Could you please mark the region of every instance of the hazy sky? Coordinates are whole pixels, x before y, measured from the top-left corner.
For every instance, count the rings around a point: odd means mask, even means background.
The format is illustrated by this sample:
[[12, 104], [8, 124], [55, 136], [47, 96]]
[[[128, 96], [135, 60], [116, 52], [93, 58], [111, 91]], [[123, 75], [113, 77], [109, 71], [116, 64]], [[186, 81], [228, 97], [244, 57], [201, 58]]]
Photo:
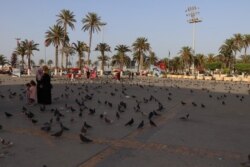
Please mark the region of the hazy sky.
[[[81, 30], [82, 26], [81, 20], [89, 12], [94, 12], [101, 16], [102, 21], [106, 22], [103, 33], [94, 34], [93, 38], [92, 49], [99, 43], [102, 42], [102, 34], [105, 42], [111, 46], [112, 52], [109, 56], [115, 55], [114, 47], [119, 44], [124, 44], [130, 46], [139, 37], [145, 37], [151, 45], [152, 49], [159, 58], [167, 57], [169, 50], [172, 58], [177, 55], [182, 46], [192, 46], [192, 25], [187, 22], [187, 17], [185, 11], [188, 6], [194, 5], [198, 7], [200, 12], [199, 16], [203, 21], [196, 25], [196, 53], [201, 53], [205, 54], [212, 53], [218, 54], [218, 49], [226, 39], [232, 37], [234, 33], [250, 34], [250, 14], [249, 10], [250, 4], [250, 0], [1, 0], [0, 11], [0, 53], [9, 58], [16, 46], [15, 37], [32, 40], [39, 44], [40, 52], [34, 52], [34, 59], [36, 62], [40, 59], [45, 57], [45, 50], [46, 52], [47, 60], [51, 58], [54, 62], [54, 47], [51, 46], [45, 49], [44, 45], [45, 33], [49, 28], [55, 24], [57, 19], [56, 15], [63, 9], [68, 9], [74, 12], [77, 21], [74, 31], [69, 30], [69, 34], [71, 42], [75, 42], [78, 40], [88, 43], [88, 33]], [[91, 58], [94, 59], [100, 54], [92, 50]]]

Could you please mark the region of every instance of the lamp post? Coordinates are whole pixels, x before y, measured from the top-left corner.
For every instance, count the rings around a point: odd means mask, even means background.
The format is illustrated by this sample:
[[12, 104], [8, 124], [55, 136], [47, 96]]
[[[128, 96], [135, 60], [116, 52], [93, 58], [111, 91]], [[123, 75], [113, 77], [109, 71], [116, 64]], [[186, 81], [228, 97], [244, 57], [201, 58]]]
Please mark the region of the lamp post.
[[[20, 38], [15, 38], [15, 39], [17, 43], [17, 47], [19, 47], [20, 43], [18, 42], [22, 39]], [[22, 67], [20, 68], [23, 68], [24, 64], [23, 59], [22, 61]]]
[[[201, 12], [197, 11], [199, 10], [199, 8], [195, 6], [192, 6], [188, 7], [186, 11], [184, 12], [186, 12], [186, 16], [190, 18], [187, 21], [188, 23], [193, 24], [193, 37], [192, 46], [193, 52], [193, 56], [195, 56], [195, 52], [196, 54], [195, 49], [195, 27], [196, 23], [202, 22], [202, 21], [197, 15]], [[194, 61], [192, 61], [192, 74], [194, 74]]]
[[108, 24], [107, 23], [103, 23], [102, 26], [102, 43], [104, 43], [104, 26]]

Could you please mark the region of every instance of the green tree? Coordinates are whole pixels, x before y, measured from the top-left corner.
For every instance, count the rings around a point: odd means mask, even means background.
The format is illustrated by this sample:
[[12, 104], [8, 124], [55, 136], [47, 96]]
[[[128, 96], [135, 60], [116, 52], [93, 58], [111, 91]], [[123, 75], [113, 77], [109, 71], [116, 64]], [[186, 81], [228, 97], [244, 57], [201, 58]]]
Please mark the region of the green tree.
[[44, 59], [40, 59], [39, 61], [39, 65], [42, 66], [44, 63], [45, 65], [45, 63]]
[[224, 61], [226, 68], [232, 69], [232, 65], [234, 62], [234, 57], [233, 52], [237, 52], [235, 51], [238, 50], [237, 46], [235, 44], [233, 39], [227, 39], [223, 45], [219, 48], [219, 52], [221, 56], [224, 56]]
[[150, 44], [149, 44], [147, 39], [143, 37], [138, 37], [140, 38], [137, 38], [135, 42], [132, 44], [133, 50], [134, 52], [138, 52], [138, 53], [140, 56], [140, 70], [143, 70], [144, 58], [144, 56], [143, 55], [151, 49]]
[[54, 45], [55, 49], [55, 67], [56, 71], [55, 74], [57, 73], [58, 65], [58, 47], [59, 47], [62, 42], [63, 44], [64, 38], [64, 30], [61, 26], [57, 25], [52, 26], [54, 27], [49, 27], [49, 29], [46, 33], [45, 45], [48, 46], [52, 44]]
[[26, 53], [28, 61], [28, 70], [31, 70], [31, 57], [33, 54], [34, 56], [33, 51], [39, 51], [38, 47], [39, 45], [40, 44], [36, 43], [32, 40], [30, 41], [26, 39], [25, 41], [22, 41], [22, 45], [25, 47], [26, 51]]
[[245, 34], [243, 37], [243, 41], [242, 44], [243, 42], [242, 46], [244, 49], [244, 57], [247, 57], [247, 50], [250, 45], [250, 34]]
[[84, 55], [84, 51], [88, 51], [89, 48], [88, 47], [85, 43], [81, 41], [77, 41], [77, 43], [73, 43], [72, 46], [74, 50], [78, 53], [78, 66], [81, 71], [82, 69], [83, 59]]
[[[73, 31], [74, 29], [74, 23], [77, 21], [74, 19], [75, 15], [69, 10], [63, 9], [59, 14], [58, 16], [57, 14], [58, 19], [57, 20], [57, 24], [62, 27], [63, 27], [64, 32], [63, 33], [63, 37], [62, 48], [66, 47], [67, 39], [68, 41], [67, 37], [68, 39], [67, 33], [67, 29], [68, 25]], [[63, 68], [63, 62], [64, 56], [64, 52], [60, 52], [62, 53], [61, 56], [61, 68]]]
[[90, 56], [91, 50], [92, 37], [93, 33], [101, 31], [101, 26], [103, 26], [107, 24], [102, 22], [101, 21], [101, 17], [100, 17], [95, 13], [88, 13], [82, 20], [83, 25], [82, 30], [84, 31], [88, 31], [89, 33], [89, 46], [87, 60], [87, 65], [89, 65]]
[[4, 55], [0, 55], [0, 65], [3, 66], [7, 64], [9, 64], [9, 62]]
[[190, 72], [190, 68], [191, 66], [193, 61], [192, 48], [187, 46], [184, 46], [184, 48], [183, 46], [179, 52], [181, 58], [183, 62], [184, 68], [188, 69]]
[[18, 61], [17, 56], [18, 55], [14, 52], [13, 51], [11, 58], [11, 62], [10, 63], [13, 68], [16, 68], [17, 64], [17, 59]]
[[146, 57], [146, 64], [149, 68], [151, 65], [155, 65], [158, 60], [157, 56], [156, 55], [153, 51], [149, 51], [149, 56]]
[[120, 69], [123, 70], [124, 64], [127, 65], [128, 65], [129, 62], [127, 61], [131, 59], [126, 55], [127, 52], [131, 52], [131, 49], [130, 51], [129, 46], [123, 45], [117, 45], [115, 48], [115, 49], [117, 52], [118, 53], [114, 56], [113, 57], [113, 61], [119, 64], [120, 65]]
[[101, 61], [101, 70], [104, 71], [104, 66], [109, 59], [109, 58], [106, 54], [105, 56], [105, 52], [111, 52], [110, 48], [111, 49], [109, 45], [105, 43], [100, 43], [96, 46], [95, 51], [100, 51], [101, 54], [98, 58], [99, 61]]
[[206, 59], [204, 55], [202, 54], [198, 54], [194, 56], [194, 62], [195, 68], [199, 71], [204, 71], [205, 65], [205, 59]]
[[61, 50], [61, 53], [62, 51], [65, 55], [66, 59], [66, 70], [68, 68], [69, 56], [71, 56], [75, 54], [75, 52], [74, 48], [67, 43]]
[[206, 59], [207, 63], [211, 63], [216, 61], [215, 55], [213, 53], [209, 53], [207, 56], [207, 61]]
[[51, 69], [51, 67], [53, 63], [53, 62], [50, 58], [47, 62], [48, 65]]
[[21, 56], [21, 62], [22, 68], [24, 65], [24, 57], [26, 54], [26, 49], [24, 45], [23, 46], [24, 43], [23, 42], [19, 42], [14, 52], [16, 54], [20, 56]]

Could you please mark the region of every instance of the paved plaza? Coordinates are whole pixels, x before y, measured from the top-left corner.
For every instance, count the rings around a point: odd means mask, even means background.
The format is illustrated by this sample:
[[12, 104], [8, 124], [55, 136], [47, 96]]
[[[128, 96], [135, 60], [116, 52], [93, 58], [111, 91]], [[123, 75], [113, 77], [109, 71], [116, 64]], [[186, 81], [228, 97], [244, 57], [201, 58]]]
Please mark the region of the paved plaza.
[[[0, 145], [0, 167], [95, 167], [161, 167], [165, 166], [174, 167], [241, 167], [240, 163], [247, 161], [247, 157], [250, 152], [250, 97], [249, 92], [250, 88], [248, 83], [178, 79], [137, 78], [133, 80], [124, 79], [120, 82], [107, 78], [98, 79], [93, 81], [84, 79], [71, 82], [67, 79], [53, 78], [53, 88], [52, 92], [53, 104], [44, 108], [38, 104], [31, 106], [26, 105], [24, 84], [34, 78], [27, 77], [21, 78], [1, 77], [0, 94], [0, 124], [2, 128], [0, 132], [0, 138], [6, 141]], [[51, 129], [48, 133], [41, 129], [49, 120], [54, 120], [50, 123]], [[50, 136], [62, 129], [60, 123], [69, 130], [64, 129], [60, 137]], [[89, 144], [80, 140], [79, 133], [92, 140]], [[81, 131], [85, 122], [93, 128], [85, 128], [85, 132]], [[125, 127], [125, 124], [133, 118], [133, 123]], [[12, 117], [6, 117], [5, 112], [12, 113]], [[64, 116], [57, 116], [54, 111], [58, 111]], [[27, 113], [33, 113], [34, 117], [28, 118]], [[143, 126], [139, 129], [138, 126], [143, 120]]]

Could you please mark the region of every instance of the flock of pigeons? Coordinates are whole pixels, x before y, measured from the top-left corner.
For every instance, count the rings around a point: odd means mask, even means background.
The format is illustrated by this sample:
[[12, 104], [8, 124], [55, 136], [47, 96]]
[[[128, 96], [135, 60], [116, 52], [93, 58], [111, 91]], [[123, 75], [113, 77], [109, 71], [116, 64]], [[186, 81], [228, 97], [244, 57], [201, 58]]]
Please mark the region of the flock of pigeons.
[[[201, 88], [201, 90], [208, 93], [209, 98], [215, 98], [221, 102], [221, 105], [226, 105], [227, 93], [230, 93], [236, 90], [234, 83], [224, 83], [223, 87], [228, 92], [221, 95], [216, 96], [210, 92], [214, 90], [218, 83], [214, 82], [207, 83], [203, 81], [177, 80], [163, 80], [153, 81], [149, 80], [125, 81], [115, 85], [114, 87], [114, 82], [109, 80], [104, 79], [93, 83], [88, 81], [74, 82], [63, 81], [64, 84], [59, 85], [54, 85], [53, 90], [53, 104], [50, 106], [41, 105], [31, 106], [23, 105], [21, 109], [22, 116], [29, 121], [42, 131], [51, 136], [59, 139], [66, 131], [70, 131], [70, 128], [66, 125], [81, 120], [83, 124], [79, 130], [79, 140], [84, 143], [90, 143], [95, 141], [93, 137], [89, 137], [88, 132], [94, 130], [96, 127], [87, 121], [93, 117], [97, 117], [107, 125], [111, 125], [118, 121], [125, 127], [131, 127], [135, 126], [137, 130], [144, 128], [146, 124], [152, 127], [157, 127], [157, 117], [159, 117], [167, 111], [165, 100], [169, 103], [175, 98], [174, 93], [170, 90], [175, 89], [180, 89], [184, 87], [190, 88], [190, 94], [195, 94], [194, 88]], [[0, 91], [0, 100], [9, 99], [15, 99], [21, 101], [25, 104], [25, 91], [24, 86], [20, 86], [20, 90], [15, 90], [10, 88], [4, 93]], [[21, 115], [8, 111], [4, 111], [3, 113], [7, 120]], [[39, 119], [39, 115], [44, 113], [49, 113], [48, 121], [46, 123]], [[189, 121], [190, 117], [190, 113], [187, 113], [177, 119], [180, 121]], [[1, 145], [12, 146], [13, 142], [0, 138]], [[205, 103], [197, 103], [193, 101], [191, 104], [194, 107], [206, 108]], [[167, 96], [163, 97], [157, 97], [157, 90], [161, 92], [165, 91]], [[236, 98], [243, 102], [245, 98], [245, 95], [235, 94]], [[182, 106], [186, 106], [188, 102], [181, 100], [179, 102]], [[0, 133], [8, 125], [2, 125], [0, 122]], [[145, 111], [145, 105], [151, 106], [154, 109]], [[125, 120], [126, 119], [122, 116], [127, 113], [131, 115], [129, 119]], [[241, 164], [243, 166], [250, 165], [250, 155], [249, 157], [249, 161]], [[146, 96], [142, 97], [138, 91], [144, 91]], [[70, 117], [70, 122], [66, 122], [66, 117]], [[100, 106], [106, 109], [100, 112]], [[61, 87], [61, 91], [57, 90], [57, 87]], [[244, 86], [249, 88], [249, 84]]]

